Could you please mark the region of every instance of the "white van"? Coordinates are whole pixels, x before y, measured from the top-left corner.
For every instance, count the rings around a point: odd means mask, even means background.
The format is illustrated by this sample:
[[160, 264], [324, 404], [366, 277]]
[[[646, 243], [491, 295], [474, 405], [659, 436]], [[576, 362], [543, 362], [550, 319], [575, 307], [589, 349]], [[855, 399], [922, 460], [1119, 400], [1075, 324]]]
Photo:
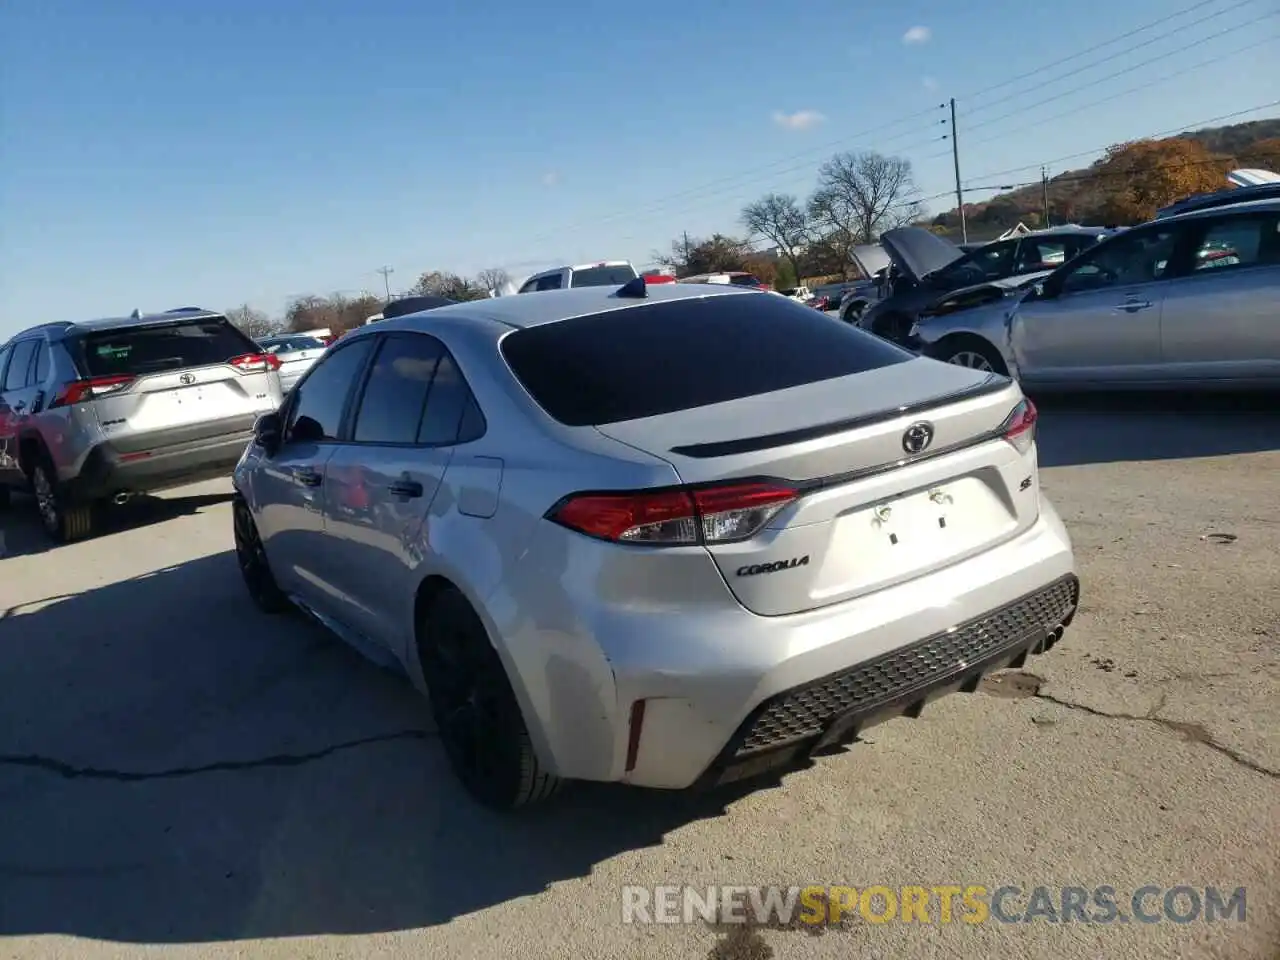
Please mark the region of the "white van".
[[528, 278], [519, 290], [521, 294], [540, 291], [592, 286], [621, 286], [640, 276], [628, 260], [613, 260], [581, 265], [559, 267], [540, 272]]

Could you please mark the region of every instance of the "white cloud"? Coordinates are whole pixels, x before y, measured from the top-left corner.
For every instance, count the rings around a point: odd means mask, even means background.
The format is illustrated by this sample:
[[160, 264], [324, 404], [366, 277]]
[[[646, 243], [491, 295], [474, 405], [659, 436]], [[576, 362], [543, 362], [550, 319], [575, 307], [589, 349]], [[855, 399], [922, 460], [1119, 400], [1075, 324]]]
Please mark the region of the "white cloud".
[[931, 38], [931, 30], [925, 26], [914, 26], [905, 32], [902, 38], [903, 44], [923, 44], [928, 42]]
[[555, 186], [559, 183], [560, 177], [558, 172], [553, 170], [547, 172], [542, 175], [541, 181], [544, 186], [551, 187]]
[[929, 76], [923, 77], [921, 82], [924, 89], [931, 92], [936, 91], [939, 86], [937, 80]]
[[825, 116], [815, 110], [802, 110], [789, 114], [778, 111], [773, 114], [773, 122], [782, 127], [793, 130], [807, 130], [825, 122]]

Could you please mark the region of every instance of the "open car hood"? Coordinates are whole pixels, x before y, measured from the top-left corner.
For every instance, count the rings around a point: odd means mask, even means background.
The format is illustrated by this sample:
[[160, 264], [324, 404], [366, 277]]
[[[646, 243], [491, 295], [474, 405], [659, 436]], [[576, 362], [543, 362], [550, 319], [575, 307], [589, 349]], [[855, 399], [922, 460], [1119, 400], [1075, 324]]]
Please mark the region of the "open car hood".
[[877, 272], [887, 267], [891, 262], [888, 254], [880, 244], [867, 244], [855, 246], [851, 249], [849, 254], [850, 258], [861, 271], [866, 278], [874, 278]]
[[919, 227], [904, 227], [888, 231], [881, 238], [881, 244], [899, 271], [917, 283], [929, 275], [944, 268], [964, 256], [964, 251], [953, 242]]
[[1012, 296], [1020, 294], [1054, 271], [1039, 271], [1034, 273], [977, 284], [951, 291], [938, 297], [920, 312], [919, 317], [942, 316], [985, 305]]

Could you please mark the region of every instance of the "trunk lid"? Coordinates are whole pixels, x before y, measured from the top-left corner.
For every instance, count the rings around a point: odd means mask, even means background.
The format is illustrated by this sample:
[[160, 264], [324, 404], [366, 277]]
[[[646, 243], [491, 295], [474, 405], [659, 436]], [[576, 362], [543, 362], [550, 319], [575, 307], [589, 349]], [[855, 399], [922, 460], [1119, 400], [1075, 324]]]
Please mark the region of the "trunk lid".
[[853, 247], [850, 251], [850, 258], [861, 271], [865, 278], [871, 279], [881, 270], [890, 265], [890, 258], [882, 245], [878, 244], [866, 244]]
[[905, 227], [888, 231], [881, 237], [881, 244], [899, 271], [918, 283], [931, 274], [944, 268], [964, 256], [964, 251], [951, 241], [918, 227]]
[[[670, 461], [685, 483], [710, 483], [756, 476], [791, 481], [803, 489], [802, 497], [779, 513], [764, 530], [747, 541], [707, 546], [732, 592], [744, 607], [760, 615], [788, 615], [851, 599], [931, 572], [993, 547], [1032, 525], [1039, 512], [1034, 446], [1024, 454], [1002, 438], [1001, 428], [1023, 397], [1013, 382], [923, 358], [858, 374], [661, 416], [597, 427], [603, 434]], [[911, 453], [904, 434], [921, 421], [932, 425], [932, 439], [922, 451]]]
[[[121, 391], [99, 399], [92, 405], [100, 423], [110, 434], [122, 429], [133, 434], [146, 434], [208, 422], [208, 436], [217, 436], [227, 431], [223, 421], [252, 416], [263, 411], [265, 402], [270, 398], [269, 379], [275, 373], [259, 372], [243, 373], [228, 365], [209, 366], [140, 376]], [[198, 439], [201, 434], [184, 432], [191, 439]]]

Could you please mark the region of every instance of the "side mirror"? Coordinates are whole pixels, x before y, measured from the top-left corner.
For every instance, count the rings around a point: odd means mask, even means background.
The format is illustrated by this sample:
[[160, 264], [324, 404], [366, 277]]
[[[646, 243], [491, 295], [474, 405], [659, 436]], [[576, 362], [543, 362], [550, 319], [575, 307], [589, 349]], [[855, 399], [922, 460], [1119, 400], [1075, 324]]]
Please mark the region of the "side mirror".
[[273, 455], [281, 446], [283, 439], [283, 424], [279, 412], [265, 413], [256, 420], [254, 427], [254, 440], [269, 456]]

